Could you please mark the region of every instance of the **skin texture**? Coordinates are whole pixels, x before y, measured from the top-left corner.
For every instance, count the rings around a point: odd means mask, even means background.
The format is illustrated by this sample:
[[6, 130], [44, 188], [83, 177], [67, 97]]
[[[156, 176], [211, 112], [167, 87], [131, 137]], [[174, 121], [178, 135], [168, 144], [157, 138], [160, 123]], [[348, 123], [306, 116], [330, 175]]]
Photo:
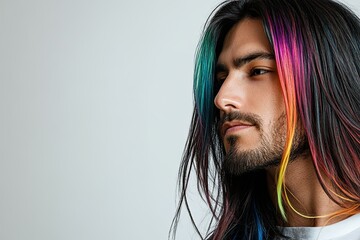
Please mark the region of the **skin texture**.
[[[274, 205], [276, 205], [276, 184], [277, 164], [282, 154], [285, 142], [286, 128], [284, 101], [277, 71], [275, 59], [271, 55], [271, 48], [260, 20], [246, 18], [234, 26], [227, 34], [217, 64], [217, 81], [221, 86], [214, 100], [215, 105], [220, 111], [220, 121], [219, 132], [224, 144], [226, 155], [231, 156], [225, 159], [228, 170], [238, 174], [260, 168], [266, 168], [268, 175], [268, 187], [269, 193], [273, 200]], [[289, 163], [285, 178], [287, 190], [291, 192], [290, 201], [296, 210], [308, 215], [316, 216], [329, 214], [342, 209], [325, 194], [318, 180], [310, 155], [303, 154], [296, 157]], [[340, 221], [343, 217], [331, 218], [303, 218], [287, 207], [288, 217], [288, 226], [321, 226]], [[297, 148], [303, 144], [301, 129], [297, 131], [293, 148]]]
[[[224, 146], [227, 153], [228, 159], [227, 163], [229, 170], [234, 169], [236, 173], [240, 174], [244, 172], [268, 165], [278, 163], [281, 157], [285, 140], [284, 136], [286, 131], [285, 120], [285, 111], [283, 98], [276, 68], [276, 63], [271, 51], [271, 47], [261, 26], [261, 21], [255, 20], [245, 19], [233, 27], [226, 36], [223, 47], [218, 59], [217, 68], [217, 81], [222, 85], [215, 98], [214, 103], [220, 111], [220, 133], [224, 140]], [[242, 160], [237, 162], [236, 156]]]

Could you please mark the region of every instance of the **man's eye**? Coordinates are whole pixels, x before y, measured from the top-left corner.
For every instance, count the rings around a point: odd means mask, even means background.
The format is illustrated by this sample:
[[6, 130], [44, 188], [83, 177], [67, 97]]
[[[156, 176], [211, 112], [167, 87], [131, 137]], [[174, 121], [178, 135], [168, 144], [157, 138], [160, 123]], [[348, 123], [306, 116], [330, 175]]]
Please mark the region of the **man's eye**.
[[216, 82], [219, 84], [221, 84], [225, 81], [226, 77], [226, 75], [224, 74], [217, 74], [216, 78]]
[[250, 75], [253, 76], [261, 75], [269, 72], [269, 70], [263, 69], [256, 69], [256, 68], [252, 70], [251, 71]]

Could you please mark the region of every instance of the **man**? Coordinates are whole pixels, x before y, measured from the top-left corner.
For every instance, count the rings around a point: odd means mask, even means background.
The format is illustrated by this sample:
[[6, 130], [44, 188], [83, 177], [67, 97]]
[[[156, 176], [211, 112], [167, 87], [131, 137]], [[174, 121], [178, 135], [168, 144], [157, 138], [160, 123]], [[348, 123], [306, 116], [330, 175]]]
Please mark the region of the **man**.
[[222, 3], [208, 21], [197, 51], [194, 79], [194, 92], [195, 106], [189, 135], [180, 171], [181, 199], [174, 223], [176, 230], [181, 204], [185, 203], [191, 215], [186, 196], [186, 191], [191, 171], [195, 169], [199, 186], [213, 216], [213, 222], [206, 238], [211, 240], [230, 239], [342, 239], [350, 240], [360, 239], [360, 128], [360, 22], [354, 13], [341, 4], [328, 0], [236, 0]]

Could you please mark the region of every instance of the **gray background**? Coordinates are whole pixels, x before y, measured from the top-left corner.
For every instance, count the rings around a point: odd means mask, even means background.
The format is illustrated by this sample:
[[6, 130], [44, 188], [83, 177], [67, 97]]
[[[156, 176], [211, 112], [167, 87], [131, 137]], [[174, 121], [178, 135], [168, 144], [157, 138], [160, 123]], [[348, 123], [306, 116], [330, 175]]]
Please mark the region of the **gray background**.
[[[166, 239], [169, 226], [175, 210], [177, 170], [186, 138], [192, 111], [192, 78], [194, 51], [204, 23], [209, 13], [221, 1], [211, 0], [189, 0], [181, 1], [159, 0], [145, 1], [85, 0], [0, 0], [0, 239], [14, 240], [27, 239], [35, 240], [56, 239]], [[184, 213], [179, 229], [178, 239], [198, 239], [190, 225], [188, 217]], [[191, 188], [190, 199], [198, 221], [206, 217], [205, 210], [196, 193], [196, 188]], [[354, 9], [360, 10], [360, 2], [347, 0]]]

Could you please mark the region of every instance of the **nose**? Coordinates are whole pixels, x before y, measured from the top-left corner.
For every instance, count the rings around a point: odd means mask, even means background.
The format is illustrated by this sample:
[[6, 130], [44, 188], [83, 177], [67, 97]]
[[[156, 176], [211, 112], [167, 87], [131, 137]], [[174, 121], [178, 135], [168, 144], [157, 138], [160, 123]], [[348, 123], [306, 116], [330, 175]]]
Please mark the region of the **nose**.
[[229, 75], [225, 80], [223, 83], [214, 99], [214, 103], [217, 108], [221, 111], [227, 113], [235, 110], [239, 110], [242, 104], [243, 100], [243, 95], [241, 90], [241, 86], [239, 86], [239, 80], [235, 79]]

